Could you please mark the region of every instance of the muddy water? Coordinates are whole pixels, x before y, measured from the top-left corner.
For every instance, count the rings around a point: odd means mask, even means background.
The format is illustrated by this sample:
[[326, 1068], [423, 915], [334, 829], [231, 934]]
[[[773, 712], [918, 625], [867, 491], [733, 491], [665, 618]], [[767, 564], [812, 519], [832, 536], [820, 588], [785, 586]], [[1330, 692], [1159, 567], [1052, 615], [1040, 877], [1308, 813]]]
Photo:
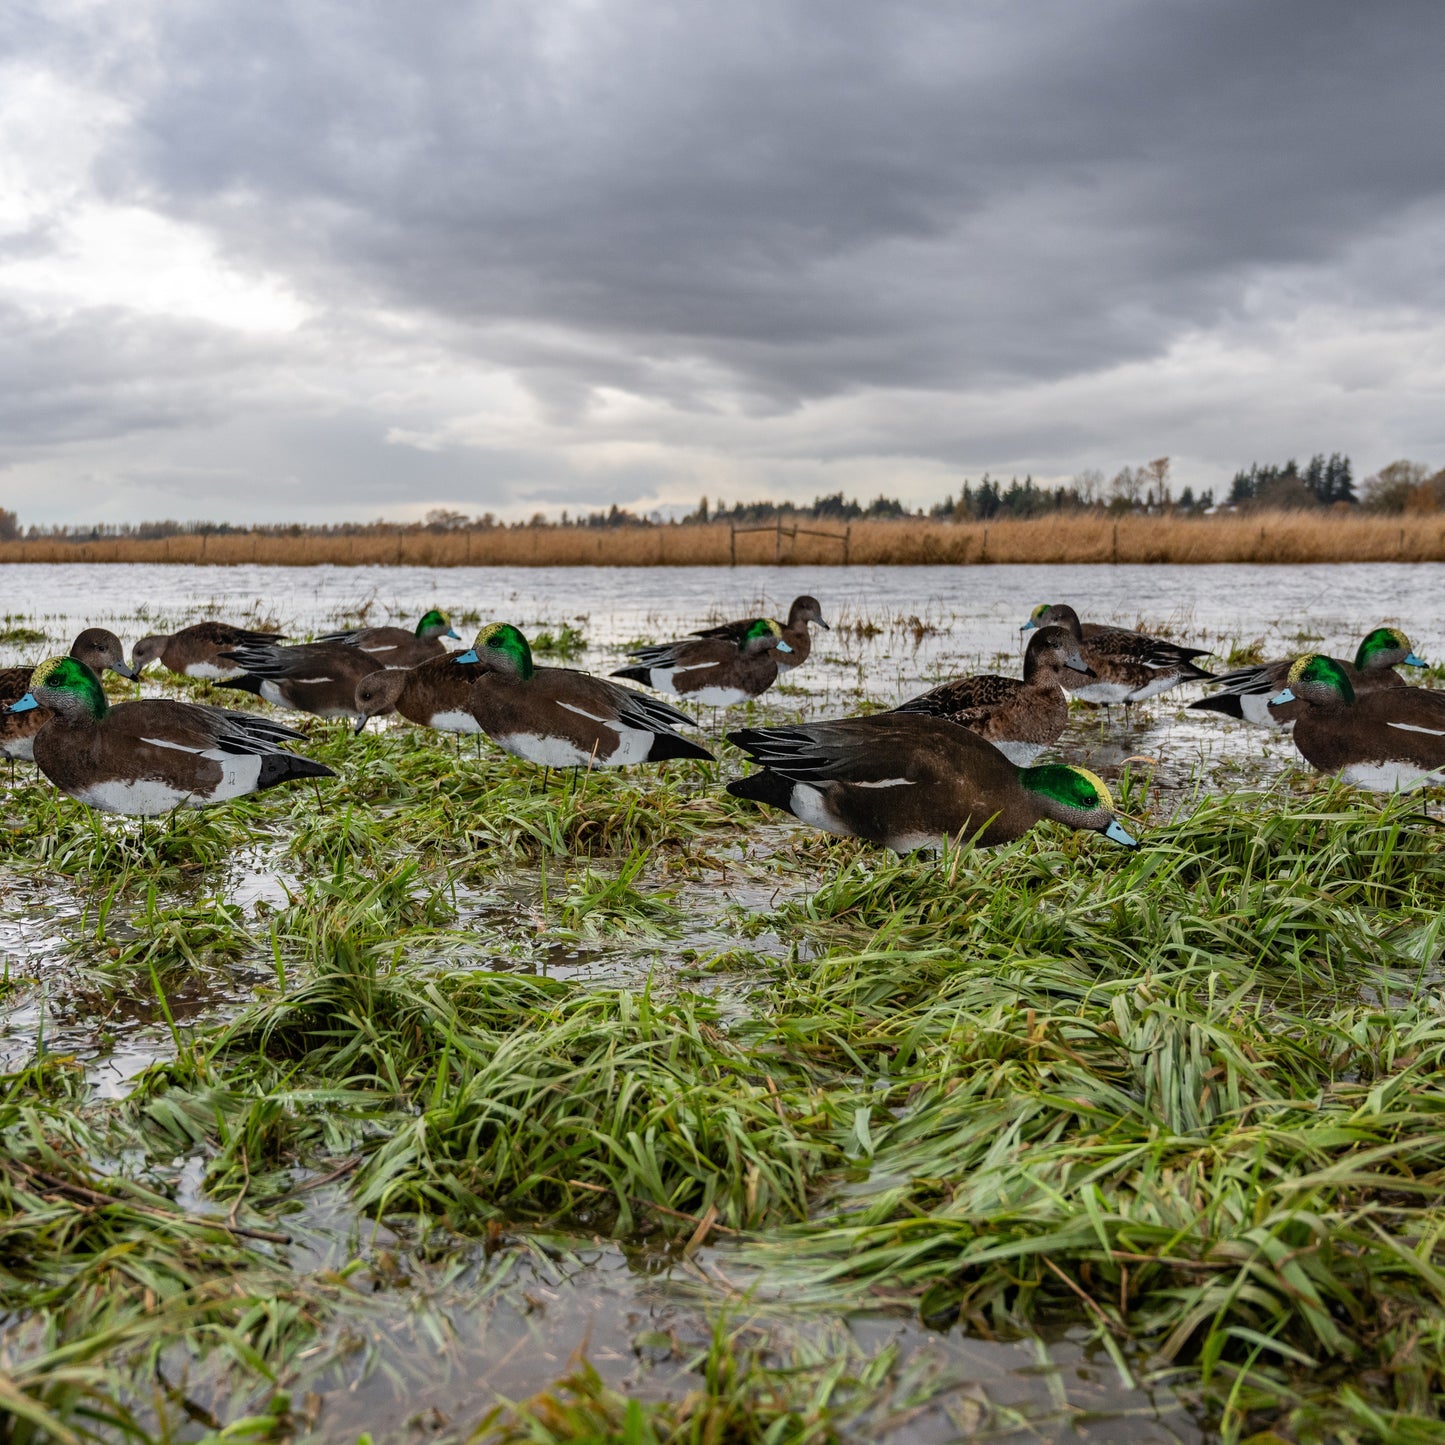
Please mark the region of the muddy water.
[[[1, 567], [7, 628], [42, 631], [45, 641], [0, 641], [0, 665], [37, 660], [89, 625], [108, 625], [127, 641], [207, 616], [274, 625], [299, 637], [344, 625], [411, 620], [433, 604], [447, 608], [467, 636], [481, 622], [505, 617], [533, 632], [570, 625], [587, 639], [575, 665], [603, 673], [620, 664], [627, 644], [675, 636], [717, 618], [784, 612], [795, 593], [814, 593], [834, 629], [818, 636], [814, 656], [766, 699], [765, 711], [778, 717], [843, 715], [866, 701], [890, 703], [963, 670], [1018, 671], [1021, 624], [1038, 601], [1070, 601], [1085, 618], [1141, 626], [1220, 651], [1255, 643], [1270, 657], [1318, 648], [1351, 656], [1359, 636], [1383, 621], [1403, 625], [1421, 656], [1445, 661], [1445, 565], [1117, 567], [613, 569], [215, 568], [57, 565]], [[336, 1265], [360, 1251], [385, 1277], [354, 1363], [315, 1382], [327, 1436], [442, 1428], [426, 1408], [456, 1423], [479, 1416], [500, 1394], [520, 1398], [553, 1382], [579, 1347], [612, 1385], [652, 1396], [682, 1393], [696, 1380], [683, 1369], [707, 1340], [700, 1295], [747, 1293], [724, 1251], [681, 1260], [585, 1240], [529, 1241], [492, 1259], [466, 1245], [444, 1268], [407, 1255], [406, 1241], [358, 1227], [339, 1189], [319, 1192], [297, 1224], [299, 1266]], [[947, 1441], [990, 1427], [995, 1438], [1193, 1440], [1207, 1438], [1166, 1389], [1123, 1390], [1112, 1363], [1088, 1355], [1073, 1336], [995, 1345], [888, 1315], [841, 1320], [752, 1305], [759, 1342], [861, 1356], [894, 1347], [917, 1406], [880, 1399], [876, 1438]], [[143, 1002], [74, 981], [69, 960], [94, 927], [80, 894], [57, 881], [0, 874], [0, 951], [20, 988], [0, 993], [0, 1067], [18, 1066], [38, 1044], [81, 1058], [96, 1096], [118, 1096], [137, 1072], [172, 1051], [170, 1031]], [[685, 933], [660, 940], [539, 939], [527, 915], [540, 880], [518, 868], [504, 881], [457, 894], [457, 926], [488, 937], [503, 968], [626, 983], [736, 941], [730, 908], [763, 909], [754, 886], [683, 885]], [[1182, 689], [1124, 718], [1081, 713], [1061, 743], [1061, 753], [1115, 777], [1125, 765], [1150, 772], [1167, 800], [1216, 787], [1264, 784], [1295, 763], [1290, 742], [1182, 709], [1195, 691]], [[197, 973], [168, 996], [180, 1029], [222, 1021], [248, 1002], [261, 976], [239, 965]], [[288, 877], [281, 848], [262, 843], [234, 860], [219, 890], [229, 902], [282, 901]], [[764, 824], [747, 841], [754, 856], [786, 843], [792, 826]]]

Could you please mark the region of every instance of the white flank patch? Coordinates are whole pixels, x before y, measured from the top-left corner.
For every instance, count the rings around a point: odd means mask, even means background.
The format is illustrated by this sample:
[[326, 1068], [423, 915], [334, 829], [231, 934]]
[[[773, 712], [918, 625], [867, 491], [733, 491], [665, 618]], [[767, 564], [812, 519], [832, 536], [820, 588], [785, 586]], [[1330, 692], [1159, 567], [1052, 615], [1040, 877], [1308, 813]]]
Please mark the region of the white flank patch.
[[1411, 764], [1392, 761], [1351, 764], [1342, 769], [1340, 775], [1346, 783], [1374, 792], [1410, 791], [1418, 787], [1445, 783], [1445, 776], [1437, 770], [1423, 769]]
[[591, 753], [582, 751], [574, 743], [562, 738], [520, 734], [504, 737], [493, 734], [493, 740], [505, 751], [532, 763], [545, 767], [564, 768], [608, 765], [599, 759], [594, 761]]
[[896, 853], [905, 854], [924, 849], [940, 849], [946, 844], [946, 836], [941, 833], [904, 833], [887, 838], [887, 846]]
[[711, 686], [680, 694], [699, 706], [718, 707], [727, 707], [744, 703], [750, 700], [750, 694], [736, 687], [731, 688]]
[[1072, 696], [1090, 703], [1106, 705], [1123, 702], [1132, 696], [1132, 688], [1126, 684], [1102, 682], [1094, 682], [1078, 686], [1069, 685], [1068, 690]]
[[818, 789], [808, 784], [794, 783], [790, 799], [791, 810], [798, 819], [808, 825], [838, 836], [854, 836], [852, 830], [841, 825], [832, 815], [828, 809], [825, 795]]
[[0, 755], [10, 759], [30, 762], [34, 762], [34, 734], [22, 738], [7, 742], [0, 746]]
[[212, 680], [237, 676], [243, 671], [239, 664], [233, 663], [224, 666], [214, 662], [196, 662], [185, 667], [182, 674], [200, 680]]
[[1240, 699], [1242, 715], [1246, 721], [1256, 726], [1277, 729], [1288, 725], [1277, 720], [1269, 709], [1269, 699], [1276, 693], [1272, 692], [1241, 694]]
[[1143, 686], [1127, 694], [1130, 702], [1141, 701], [1162, 693], [1176, 686], [1182, 680], [1170, 671], [1156, 676]]
[[74, 791], [70, 794], [88, 806], [100, 811], [137, 816], [153, 816], [169, 812], [179, 806], [198, 806], [205, 800], [197, 800], [192, 793], [179, 790], [157, 780], [111, 780], [94, 784], [89, 787]]
[[1389, 727], [1404, 731], [1439, 737], [1445, 736], [1445, 729], [1436, 729], [1418, 725], [1394, 722], [1387, 722]]
[[260, 696], [266, 701], [276, 706], [287, 708], [292, 706], [287, 699], [283, 696], [277, 682], [270, 680], [263, 680], [260, 685]]
[[434, 729], [458, 733], [477, 733], [483, 731], [470, 712], [449, 711], [432, 714], [428, 725]]
[[996, 741], [989, 739], [1010, 762], [1019, 767], [1030, 766], [1039, 755], [1046, 751], [1048, 745], [1010, 740]]

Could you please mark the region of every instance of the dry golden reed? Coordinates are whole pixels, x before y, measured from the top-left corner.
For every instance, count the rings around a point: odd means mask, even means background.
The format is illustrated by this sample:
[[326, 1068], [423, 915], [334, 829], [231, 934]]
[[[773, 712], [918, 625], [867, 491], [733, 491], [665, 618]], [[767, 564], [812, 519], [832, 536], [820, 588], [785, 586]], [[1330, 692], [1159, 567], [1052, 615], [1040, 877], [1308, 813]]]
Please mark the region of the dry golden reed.
[[1445, 561], [1445, 513], [1397, 516], [1279, 511], [1203, 518], [1061, 513], [1035, 519], [964, 523], [919, 519], [861, 521], [845, 527], [804, 521], [795, 535], [791, 526], [734, 534], [725, 523], [606, 529], [562, 526], [476, 529], [444, 532], [404, 529], [355, 535], [188, 534], [150, 540], [124, 538], [78, 543], [49, 537], [0, 543], [0, 562], [162, 562], [202, 564], [497, 566], [658, 566], [687, 565], [852, 563], [889, 565], [1031, 563], [1153, 563]]

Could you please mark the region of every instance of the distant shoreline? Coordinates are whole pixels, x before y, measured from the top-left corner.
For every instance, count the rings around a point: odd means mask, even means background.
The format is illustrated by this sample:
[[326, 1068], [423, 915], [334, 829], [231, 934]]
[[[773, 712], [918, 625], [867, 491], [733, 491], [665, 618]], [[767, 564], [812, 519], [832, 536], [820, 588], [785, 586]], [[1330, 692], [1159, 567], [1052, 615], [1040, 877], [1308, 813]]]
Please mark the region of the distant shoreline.
[[209, 565], [615, 566], [619, 567], [848, 564], [855, 565], [939, 565], [1131, 563], [1177, 564], [1445, 561], [1445, 513], [1391, 515], [1348, 513], [1280, 512], [1203, 517], [1055, 513], [1037, 519], [958, 523], [930, 519], [868, 520], [845, 525], [799, 518], [744, 531], [717, 523], [608, 528], [564, 526], [492, 527], [436, 532], [422, 528], [372, 529], [356, 535], [251, 533], [183, 534], [157, 539], [118, 538], [81, 542], [42, 537], [0, 543], [0, 563], [171, 563]]

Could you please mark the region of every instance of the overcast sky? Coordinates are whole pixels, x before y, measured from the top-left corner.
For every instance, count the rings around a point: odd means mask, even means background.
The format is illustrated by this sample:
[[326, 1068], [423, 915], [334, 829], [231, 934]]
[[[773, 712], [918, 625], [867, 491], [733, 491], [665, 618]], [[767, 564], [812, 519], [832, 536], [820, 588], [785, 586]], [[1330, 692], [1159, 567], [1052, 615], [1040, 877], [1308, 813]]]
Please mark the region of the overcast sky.
[[1320, 0], [1076, 0], [931, 4], [770, 0], [412, 1], [12, 0], [0, 38], [0, 497], [28, 523], [173, 517], [247, 520], [410, 517], [436, 506], [513, 515], [570, 508], [883, 491], [923, 505], [988, 471], [1055, 479], [1170, 454], [1177, 483], [1220, 487], [1240, 464], [1341, 449], [1362, 475], [1401, 455], [1445, 465], [1445, 6]]

